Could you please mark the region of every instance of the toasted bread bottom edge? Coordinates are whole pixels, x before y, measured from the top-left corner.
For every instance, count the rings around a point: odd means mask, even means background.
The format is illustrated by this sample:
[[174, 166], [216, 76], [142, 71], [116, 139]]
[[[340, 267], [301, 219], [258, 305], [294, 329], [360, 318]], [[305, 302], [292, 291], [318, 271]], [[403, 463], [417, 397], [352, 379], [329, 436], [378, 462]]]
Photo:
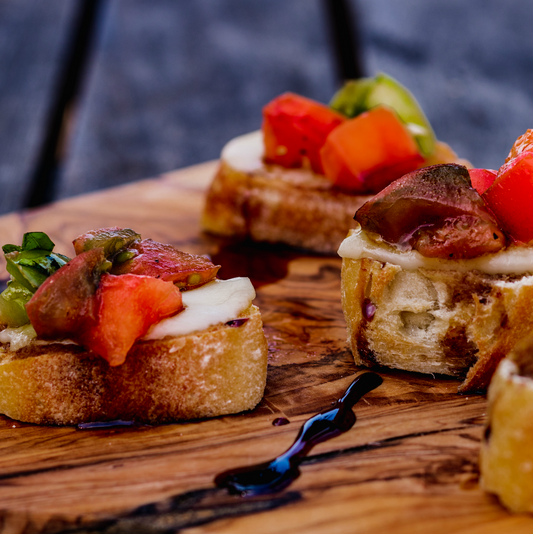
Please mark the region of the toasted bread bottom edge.
[[159, 340], [138, 342], [133, 346], [124, 364], [117, 367], [110, 367], [105, 360], [79, 346], [54, 344], [45, 346], [33, 345], [5, 357], [0, 366], [0, 413], [21, 421], [40, 424], [72, 425], [84, 422], [124, 420], [154, 424], [171, 422], [236, 413], [254, 408], [262, 398], [266, 382], [267, 356], [268, 349], [258, 308], [252, 305], [239, 316], [249, 319], [240, 326], [221, 325], [187, 335]]

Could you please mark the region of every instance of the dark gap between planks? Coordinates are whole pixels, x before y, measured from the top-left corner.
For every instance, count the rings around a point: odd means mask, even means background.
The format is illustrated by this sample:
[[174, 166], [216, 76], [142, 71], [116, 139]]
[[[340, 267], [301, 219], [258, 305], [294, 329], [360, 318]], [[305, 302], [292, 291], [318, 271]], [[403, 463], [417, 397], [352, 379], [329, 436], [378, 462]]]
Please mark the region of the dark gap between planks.
[[[35, 172], [33, 176], [25, 203], [25, 207], [35, 207], [52, 201], [55, 196], [56, 181], [62, 164], [64, 145], [67, 139], [69, 112], [73, 110], [87, 66], [90, 53], [94, 43], [98, 18], [106, 0], [80, 0], [78, 16], [69, 39], [63, 67], [60, 71], [55, 99], [50, 108], [47, 133], [44, 138]], [[323, 0], [333, 48], [333, 55], [336, 63], [337, 75], [340, 81], [361, 77], [363, 73], [358, 26], [353, 0]]]
[[358, 14], [355, 0], [323, 0], [330, 30], [337, 70], [337, 74], [341, 82], [348, 80], [362, 77], [364, 74], [364, 68], [362, 56]]
[[36, 167], [25, 202], [25, 207], [34, 207], [53, 201], [58, 171], [61, 164], [63, 144], [65, 142], [69, 116], [69, 112], [73, 109], [88, 62], [89, 54], [93, 44], [98, 16], [103, 4], [103, 0], [79, 0], [79, 6], [77, 18], [73, 25], [71, 34], [66, 44], [63, 66], [59, 72], [56, 88], [55, 99], [51, 104], [47, 124], [47, 130], [40, 151]]

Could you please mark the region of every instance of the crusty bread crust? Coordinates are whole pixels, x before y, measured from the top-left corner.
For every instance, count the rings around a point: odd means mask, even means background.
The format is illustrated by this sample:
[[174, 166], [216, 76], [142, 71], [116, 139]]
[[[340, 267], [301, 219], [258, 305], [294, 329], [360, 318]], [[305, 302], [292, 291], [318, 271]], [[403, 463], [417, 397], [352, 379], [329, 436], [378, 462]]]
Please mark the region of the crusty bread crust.
[[316, 175], [306, 170], [288, 171], [277, 166], [268, 166], [253, 172], [241, 172], [223, 161], [207, 194], [202, 220], [203, 229], [214, 234], [244, 239], [248, 237], [255, 241], [286, 244], [327, 254], [334, 254], [349, 228], [354, 227], [354, 212], [371, 197], [349, 195], [331, 187], [331, 182], [324, 177]]
[[[287, 244], [325, 254], [335, 254], [349, 229], [355, 227], [354, 214], [373, 195], [353, 195], [345, 193], [332, 186], [330, 180], [307, 169], [288, 169], [275, 165], [264, 165], [251, 172], [239, 170], [223, 160], [208, 191], [201, 223], [204, 230], [217, 235], [240, 238], [250, 238], [255, 241]], [[425, 165], [448, 162], [469, 163], [459, 159], [447, 144], [438, 142], [436, 152], [426, 161]]]
[[480, 458], [481, 486], [484, 490], [497, 494], [503, 504], [513, 512], [533, 512], [533, 381], [531, 373], [533, 369], [533, 338], [529, 337], [526, 341], [518, 345], [509, 358], [505, 358], [498, 367], [488, 390], [488, 411]]
[[442, 374], [465, 378], [458, 391], [468, 392], [486, 389], [499, 361], [511, 350], [517, 341], [525, 337], [533, 328], [533, 276], [520, 276], [490, 275], [477, 271], [465, 272], [422, 269], [407, 271], [398, 266], [369, 259], [354, 260], [344, 258], [342, 269], [342, 302], [348, 330], [348, 341], [357, 364], [369, 366], [381, 365], [416, 372]]
[[0, 354], [0, 412], [14, 419], [39, 424], [71, 425], [85, 422], [123, 420], [156, 424], [236, 413], [254, 408], [262, 398], [266, 381], [267, 346], [259, 310], [253, 304], [239, 316], [249, 319], [240, 326], [218, 325], [205, 330], [187, 335], [159, 340], [137, 342], [129, 353], [125, 363], [117, 367], [111, 367], [100, 357], [76, 345], [53, 344], [47, 345], [34, 344], [14, 352], [6, 351]]

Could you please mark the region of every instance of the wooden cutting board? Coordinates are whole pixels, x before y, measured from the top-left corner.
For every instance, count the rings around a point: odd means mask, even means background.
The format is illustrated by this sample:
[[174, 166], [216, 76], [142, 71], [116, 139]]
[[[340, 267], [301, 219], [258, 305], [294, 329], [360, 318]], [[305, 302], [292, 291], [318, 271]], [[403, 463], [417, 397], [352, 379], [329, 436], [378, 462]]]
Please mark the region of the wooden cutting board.
[[[345, 343], [345, 327], [340, 302], [340, 259], [307, 255], [279, 247], [226, 243], [201, 233], [199, 226], [204, 191], [217, 165], [212, 162], [130, 185], [62, 201], [39, 210], [0, 217], [0, 243], [19, 243], [24, 231], [43, 230], [56, 242], [56, 251], [72, 254], [70, 240], [86, 230], [106, 226], [130, 226], [147, 237], [174, 244], [185, 251], [211, 254], [222, 266], [221, 277], [250, 276], [256, 288], [270, 349], [267, 386], [263, 402], [251, 413], [181, 424], [84, 430], [35, 426], [0, 417], [0, 500], [2, 533], [60, 532], [77, 527], [76, 532], [142, 533], [185, 532], [414, 533], [492, 533], [533, 531], [533, 516], [509, 514], [478, 486], [478, 453], [486, 407], [485, 397], [457, 395], [457, 381], [392, 371], [380, 372], [385, 382], [356, 405], [357, 423], [350, 431], [313, 449], [301, 468], [301, 475], [290, 487], [274, 495], [250, 498], [231, 496], [213, 485], [215, 475], [230, 468], [266, 461], [283, 452], [292, 443], [302, 423], [312, 415], [330, 407], [359, 372]], [[291, 421], [282, 427], [271, 424], [279, 416]]]

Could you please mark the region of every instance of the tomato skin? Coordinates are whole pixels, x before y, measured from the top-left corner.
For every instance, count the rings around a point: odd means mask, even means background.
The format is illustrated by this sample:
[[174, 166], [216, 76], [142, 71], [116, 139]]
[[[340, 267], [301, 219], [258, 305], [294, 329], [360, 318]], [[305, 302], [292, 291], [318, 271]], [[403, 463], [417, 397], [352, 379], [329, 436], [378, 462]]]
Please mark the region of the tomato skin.
[[274, 99], [263, 108], [263, 131], [265, 150], [264, 158], [266, 163], [278, 164], [288, 168], [301, 168], [306, 157], [309, 162], [314, 173], [323, 174], [323, 169], [319, 153], [320, 149], [331, 131], [344, 122], [347, 119], [327, 106], [307, 98], [291, 93], [286, 93]]
[[135, 252], [136, 256], [122, 263], [115, 263], [110, 273], [119, 275], [128, 273], [149, 276], [167, 281], [172, 281], [180, 287], [193, 288], [204, 284], [214, 279], [220, 267], [204, 257], [183, 252], [168, 244], [163, 244], [149, 239], [145, 239], [130, 246], [129, 251]]
[[179, 290], [172, 282], [168, 282], [147, 276], [128, 274], [118, 276], [107, 274], [101, 278], [96, 297], [99, 302], [98, 323], [80, 334], [78, 339], [82, 344], [107, 360], [111, 366], [121, 365], [125, 360], [128, 352], [137, 339], [145, 335], [151, 326], [164, 318], [175, 314], [183, 309], [182, 298]]
[[498, 219], [505, 230], [517, 241], [527, 243], [533, 240], [533, 219], [531, 215], [533, 203], [533, 152], [523, 152], [500, 168], [497, 178], [482, 196], [486, 203]]
[[339, 126], [329, 134], [320, 152], [325, 175], [338, 187], [353, 194], [368, 193], [376, 193], [401, 176], [418, 168], [424, 160], [414, 139], [392, 109], [382, 106], [378, 106], [363, 113]]
[[497, 252], [506, 246], [507, 240], [497, 221], [480, 196], [471, 186], [468, 170], [463, 166], [455, 164], [441, 164], [416, 170], [396, 180], [367, 202], [356, 212], [355, 219], [364, 230], [378, 234], [388, 243], [401, 250], [416, 250], [426, 257], [446, 259], [466, 259]]
[[71, 337], [78, 331], [83, 330], [96, 323], [98, 315], [98, 305], [95, 298], [101, 272], [101, 268], [105, 261], [103, 248], [96, 248], [87, 251], [73, 258], [65, 265], [58, 270], [43, 283], [26, 305], [28, 316], [32, 325], [39, 336], [46, 339], [53, 339]]
[[495, 180], [497, 176], [497, 171], [488, 169], [469, 169], [469, 174], [471, 179], [472, 187], [481, 195], [490, 187]]

